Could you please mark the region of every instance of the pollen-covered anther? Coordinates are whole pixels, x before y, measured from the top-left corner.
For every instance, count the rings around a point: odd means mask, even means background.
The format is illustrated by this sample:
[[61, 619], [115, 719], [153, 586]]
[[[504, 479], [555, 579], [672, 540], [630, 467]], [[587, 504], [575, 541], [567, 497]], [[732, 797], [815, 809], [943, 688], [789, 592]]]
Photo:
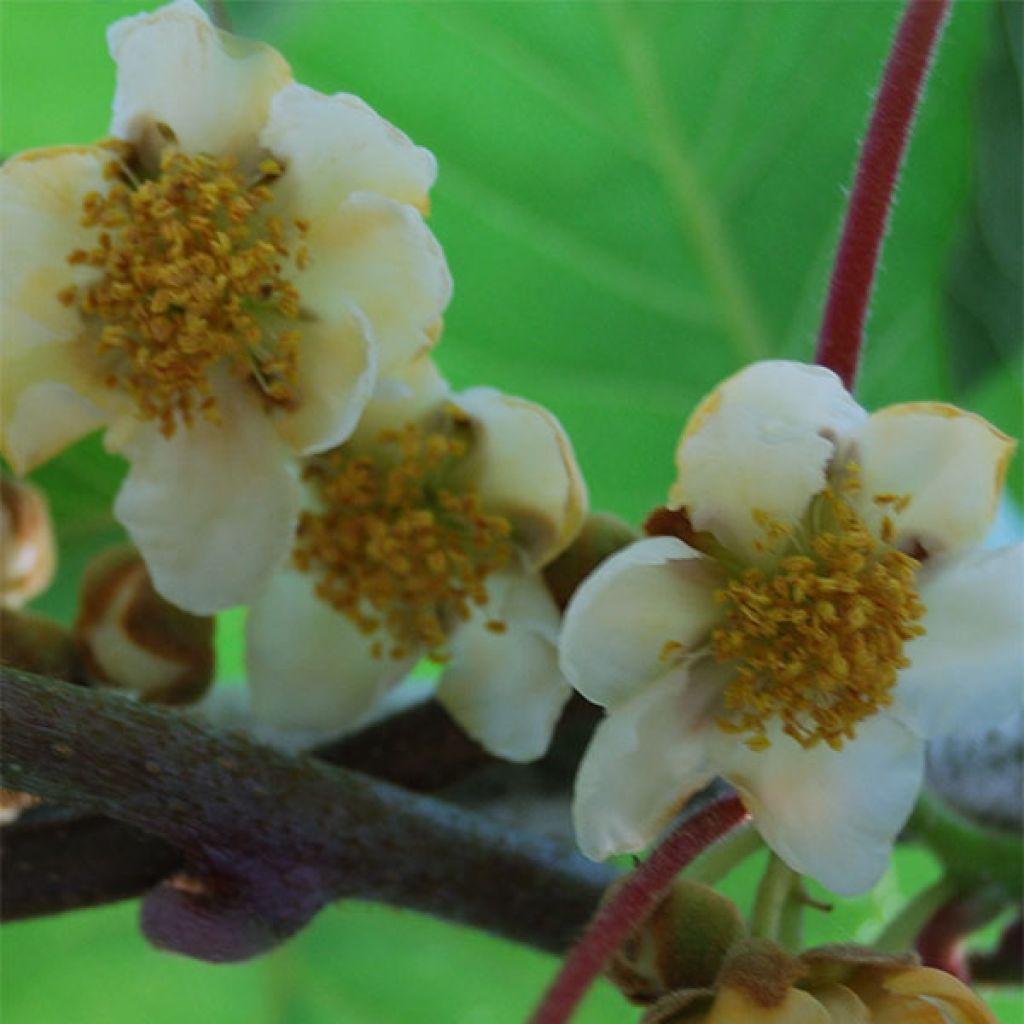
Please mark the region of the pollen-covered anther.
[[185, 154], [173, 144], [165, 149], [157, 176], [143, 180], [130, 145], [113, 140], [104, 144], [113, 157], [107, 166], [108, 190], [84, 197], [82, 225], [97, 230], [95, 246], [70, 252], [68, 263], [92, 267], [101, 272], [94, 284], [62, 289], [57, 298], [65, 306], [77, 308], [86, 322], [86, 335], [98, 352], [106, 385], [129, 393], [143, 418], [156, 420], [167, 437], [198, 414], [217, 422], [219, 413], [208, 375], [216, 366], [256, 387], [268, 408], [292, 409], [299, 400], [296, 382], [300, 331], [291, 323], [301, 316], [300, 296], [284, 272], [290, 262], [296, 272], [308, 264], [308, 254], [302, 245], [292, 258], [290, 244], [306, 235], [308, 224], [286, 224], [266, 211], [273, 197], [270, 185], [284, 171], [274, 159], [264, 160], [255, 180], [247, 180], [230, 158]]
[[[507, 519], [484, 512], [477, 492], [460, 471], [468, 453], [468, 441], [449, 419], [439, 431], [428, 432], [415, 425], [381, 433], [371, 453], [358, 454], [343, 447], [309, 460], [302, 474], [318, 498], [318, 510], [302, 514], [294, 556], [296, 566], [315, 575], [317, 594], [368, 634], [383, 630], [388, 640], [375, 640], [370, 649], [376, 657], [404, 658], [423, 652], [438, 661], [446, 660], [445, 646], [450, 627], [487, 603], [486, 578], [512, 559], [511, 525]], [[492, 616], [485, 624], [491, 632], [503, 632], [506, 624]]]
[[[806, 748], [823, 741], [837, 749], [854, 736], [857, 724], [892, 703], [891, 693], [900, 670], [910, 664], [903, 651], [907, 642], [925, 631], [918, 621], [925, 611], [915, 588], [919, 561], [884, 544], [873, 536], [845, 499], [829, 488], [814, 501], [803, 526], [788, 530], [764, 517], [759, 520], [765, 533], [764, 549], [777, 556], [770, 568], [750, 567], [714, 595], [724, 613], [724, 624], [712, 633], [712, 651], [717, 661], [734, 665], [737, 673], [724, 692], [724, 710], [717, 724], [725, 731], [751, 734], [746, 744], [755, 750], [767, 747], [766, 725], [776, 717], [786, 733]], [[896, 509], [902, 503], [894, 495], [888, 503]]]

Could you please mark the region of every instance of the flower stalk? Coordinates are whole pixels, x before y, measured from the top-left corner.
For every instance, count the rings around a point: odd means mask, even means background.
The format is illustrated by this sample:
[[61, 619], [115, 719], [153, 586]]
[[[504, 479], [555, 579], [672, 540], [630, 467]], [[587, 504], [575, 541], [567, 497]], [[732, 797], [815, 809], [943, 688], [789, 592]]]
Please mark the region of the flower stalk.
[[837, 373], [849, 391], [853, 389], [861, 350], [865, 320], [897, 183], [926, 76], [951, 5], [951, 0], [909, 0], [890, 53], [856, 172], [854, 186], [829, 287], [828, 298], [814, 360]]
[[677, 826], [598, 912], [590, 923], [581, 940], [571, 952], [531, 1018], [529, 1024], [560, 1024], [566, 1022], [591, 985], [602, 973], [613, 953], [654, 908], [684, 867], [711, 844], [729, 833], [750, 817], [739, 797], [733, 795], [711, 804]]

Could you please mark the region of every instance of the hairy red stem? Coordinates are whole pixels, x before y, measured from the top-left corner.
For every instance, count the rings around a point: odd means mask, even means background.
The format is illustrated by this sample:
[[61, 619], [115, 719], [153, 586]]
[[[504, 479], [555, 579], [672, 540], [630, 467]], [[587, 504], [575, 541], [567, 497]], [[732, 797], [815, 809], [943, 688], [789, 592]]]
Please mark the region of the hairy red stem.
[[712, 843], [745, 821], [749, 816], [738, 796], [729, 796], [708, 806], [693, 817], [680, 823], [643, 863], [637, 867], [616, 893], [597, 913], [588, 926], [581, 940], [570, 953], [531, 1019], [529, 1024], [562, 1024], [568, 1019], [591, 985], [602, 973], [613, 953], [654, 908], [684, 867]]
[[862, 345], [865, 320], [897, 182], [926, 76], [952, 0], [909, 0], [891, 50], [858, 165], [853, 190], [829, 288], [827, 304], [815, 354], [815, 362], [835, 371], [849, 390], [853, 389]]

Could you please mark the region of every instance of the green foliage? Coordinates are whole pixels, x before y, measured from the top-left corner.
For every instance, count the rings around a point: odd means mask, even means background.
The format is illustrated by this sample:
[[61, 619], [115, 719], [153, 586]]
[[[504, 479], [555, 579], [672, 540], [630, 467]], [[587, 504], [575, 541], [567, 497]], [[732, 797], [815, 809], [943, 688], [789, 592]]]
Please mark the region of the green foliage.
[[[325, 91], [354, 91], [439, 157], [432, 225], [446, 250], [457, 285], [438, 359], [456, 385], [490, 384], [546, 403], [560, 416], [574, 439], [596, 506], [636, 520], [665, 497], [677, 435], [694, 404], [715, 383], [753, 357], [809, 358], [856, 152], [899, 8], [896, 4], [824, 3], [504, 3], [426, 3], [236, 3], [228, 6], [237, 32], [267, 39], [288, 56], [299, 80]], [[291, 946], [263, 963], [216, 969], [156, 956], [136, 934], [132, 909], [123, 906], [13, 927], [5, 933], [3, 1001], [11, 1024], [137, 1020], [364, 1022], [439, 1020], [477, 1024], [519, 1021], [555, 966], [552, 959], [407, 914], [366, 907], [331, 909]], [[992, 344], [960, 343], [952, 357], [947, 301], [950, 264], [974, 200], [972, 175], [1018, 175], [1008, 148], [988, 146], [976, 171], [972, 114], [994, 17], [989, 3], [958, 4], [940, 54], [911, 151], [873, 309], [860, 397], [868, 407], [910, 399], [961, 400], [1016, 435], [1020, 431], [1020, 366], [1012, 320], [987, 321]], [[4, 0], [3, 151], [100, 138], [106, 129], [114, 75], [102, 41], [105, 24], [150, 3]], [[93, 437], [37, 473], [53, 500], [62, 546], [62, 579], [37, 607], [65, 619], [72, 615], [79, 568], [90, 554], [120, 536], [109, 507], [124, 468]], [[917, 854], [902, 854], [896, 872], [869, 898], [847, 903], [810, 930], [812, 941], [870, 938], [904, 898], [929, 880]], [[580, 1020], [625, 1020], [620, 1001], [607, 990], [594, 996]], [[222, 660], [231, 675], [239, 669], [237, 615], [223, 630]], [[985, 271], [960, 248], [959, 279], [974, 280]], [[1008, 995], [1000, 1010], [1010, 1022], [1018, 1000]], [[729, 885], [753, 886], [750, 868]]]

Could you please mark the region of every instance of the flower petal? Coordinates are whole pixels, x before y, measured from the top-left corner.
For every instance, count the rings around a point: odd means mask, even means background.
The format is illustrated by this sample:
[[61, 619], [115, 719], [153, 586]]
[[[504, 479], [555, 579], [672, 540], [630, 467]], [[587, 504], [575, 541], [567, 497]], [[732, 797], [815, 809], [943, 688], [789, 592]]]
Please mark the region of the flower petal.
[[315, 730], [324, 738], [354, 729], [372, 712], [385, 693], [408, 674], [417, 659], [374, 658], [371, 653], [371, 641], [350, 620], [316, 595], [312, 575], [287, 567], [275, 573], [266, 589], [252, 603], [246, 627], [246, 658], [253, 714], [258, 723], [290, 730]]
[[1024, 544], [995, 551], [976, 551], [953, 561], [929, 560], [920, 574], [920, 596], [927, 609], [922, 623], [928, 631], [904, 649], [912, 665], [900, 673], [891, 712], [926, 738], [961, 731], [979, 731], [1005, 720], [1020, 707], [1024, 672], [1024, 644], [1020, 633], [1024, 617]]
[[276, 417], [275, 423], [278, 434], [297, 455], [307, 455], [327, 450], [347, 440], [354, 430], [376, 384], [376, 354], [366, 319], [356, 309], [330, 322], [303, 323], [296, 383], [300, 397], [299, 407]]
[[379, 438], [383, 432], [396, 429], [406, 424], [426, 421], [440, 409], [450, 396], [450, 388], [429, 353], [424, 353], [413, 361], [404, 365], [381, 386], [377, 390], [361, 416], [353, 439], [354, 445], [372, 448], [379, 444]]
[[[943, 1021], [948, 1017], [964, 1024], [996, 1024], [996, 1018], [979, 996], [958, 979], [944, 971], [928, 967], [916, 967], [903, 971], [896, 971], [885, 976], [882, 983], [884, 988], [894, 996], [914, 999], [939, 1010]], [[892, 1024], [902, 1024], [903, 1018], [892, 1015]]]
[[923, 777], [924, 742], [887, 715], [877, 715], [859, 725], [856, 737], [837, 752], [824, 744], [806, 750], [775, 727], [767, 732], [773, 744], [764, 751], [753, 752], [738, 737], [719, 732], [712, 742], [711, 757], [716, 769], [738, 789], [766, 843], [795, 871], [810, 876], [838, 895], [856, 895], [874, 886], [886, 868], [894, 839], [910, 815]]
[[148, 147], [163, 145], [154, 128], [158, 122], [170, 126], [184, 151], [251, 158], [256, 152], [260, 133], [268, 114], [271, 96], [292, 79], [288, 65], [274, 49], [261, 43], [242, 39], [216, 29], [194, 0], [180, 0], [151, 12], [116, 21], [108, 30], [108, 47], [118, 66], [111, 134]]
[[254, 399], [237, 387], [224, 389], [218, 396], [224, 421], [221, 425], [199, 420], [166, 439], [153, 427], [137, 432], [127, 453], [133, 464], [116, 500], [115, 513], [144, 557], [157, 590], [171, 602], [200, 615], [244, 602], [263, 586], [270, 573], [283, 561], [292, 543], [298, 517], [299, 487], [285, 460], [285, 451], [275, 436], [271, 423]]
[[432, 347], [436, 340], [436, 326], [451, 295], [451, 279], [440, 247], [415, 208], [366, 193], [356, 193], [333, 211], [321, 213], [311, 224], [306, 239], [311, 261], [296, 280], [303, 306], [330, 322], [354, 304], [368, 319], [379, 347], [378, 360], [383, 375]]
[[627, 701], [613, 708], [595, 732], [580, 765], [575, 784], [573, 815], [579, 847], [588, 858], [599, 861], [613, 854], [640, 851], [647, 847], [684, 803], [715, 775], [706, 754], [706, 712], [715, 694], [679, 668]]
[[812, 991], [815, 999], [827, 1010], [829, 1024], [873, 1024], [872, 1016], [860, 998], [849, 988], [837, 982], [833, 982], [813, 987]]
[[261, 137], [262, 144], [287, 165], [286, 173], [274, 187], [296, 216], [310, 220], [332, 213], [341, 201], [356, 192], [372, 193], [417, 207], [425, 213], [428, 206], [427, 194], [437, 175], [436, 160], [429, 151], [412, 143], [410, 139], [356, 96], [345, 94], [328, 96], [294, 82], [279, 90], [271, 101], [269, 115]]
[[97, 275], [95, 269], [69, 265], [71, 251], [92, 245], [92, 235], [79, 225], [85, 195], [104, 186], [102, 158], [94, 148], [66, 147], [30, 152], [10, 159], [0, 170], [0, 264], [0, 331], [3, 337], [3, 371], [0, 375], [0, 435], [3, 451], [17, 473], [26, 473], [105, 422], [104, 395], [88, 364], [89, 348], [80, 341], [84, 327], [77, 311], [60, 303], [58, 293], [69, 286], [86, 284]]
[[[558, 669], [556, 641], [559, 617], [556, 605], [538, 575], [525, 572], [505, 572], [500, 580], [490, 579], [488, 589], [495, 596], [467, 622], [457, 627], [450, 640], [452, 659], [439, 684], [437, 696], [463, 729], [492, 753], [507, 760], [522, 762], [533, 761], [545, 753], [559, 714], [573, 691]], [[494, 619], [504, 624], [504, 631], [496, 632], [486, 624]]]
[[[895, 544], [907, 551], [918, 541], [931, 555], [956, 552], [981, 542], [995, 518], [1007, 468], [1016, 443], [979, 416], [939, 403], [911, 403], [886, 408], [871, 415], [857, 442], [857, 460], [860, 464], [862, 515], [878, 524], [885, 513], [891, 517]], [[878, 506], [872, 499], [885, 494], [910, 497], [910, 504], [898, 514]]]
[[787, 1024], [851, 1024], [844, 1018], [833, 1019], [828, 1012], [811, 994], [795, 988], [789, 988], [781, 1002], [766, 1005], [744, 992], [734, 988], [723, 988], [717, 995], [711, 1010], [703, 1024]]
[[753, 364], [723, 383], [702, 402], [688, 423], [676, 452], [678, 476], [670, 497], [674, 505], [686, 507], [695, 529], [711, 531], [722, 544], [739, 551], [751, 552], [762, 533], [752, 514], [756, 509], [783, 523], [792, 523], [802, 515], [811, 497], [825, 487], [825, 471], [839, 444], [858, 433], [867, 415], [845, 390], [837, 376], [825, 368], [791, 362], [772, 361]]
[[662, 676], [687, 650], [703, 642], [719, 616], [712, 594], [724, 582], [717, 565], [674, 537], [654, 537], [635, 542], [606, 560], [578, 589], [567, 607], [560, 644], [562, 670], [573, 684], [588, 700], [611, 707], [629, 698], [652, 681]]
[[558, 555], [580, 531], [587, 508], [586, 488], [568, 438], [557, 419], [543, 407], [520, 398], [508, 396], [489, 388], [474, 388], [453, 397], [453, 401], [473, 421], [473, 473], [485, 510], [506, 517], [513, 524], [514, 538], [532, 567], [542, 566]]

